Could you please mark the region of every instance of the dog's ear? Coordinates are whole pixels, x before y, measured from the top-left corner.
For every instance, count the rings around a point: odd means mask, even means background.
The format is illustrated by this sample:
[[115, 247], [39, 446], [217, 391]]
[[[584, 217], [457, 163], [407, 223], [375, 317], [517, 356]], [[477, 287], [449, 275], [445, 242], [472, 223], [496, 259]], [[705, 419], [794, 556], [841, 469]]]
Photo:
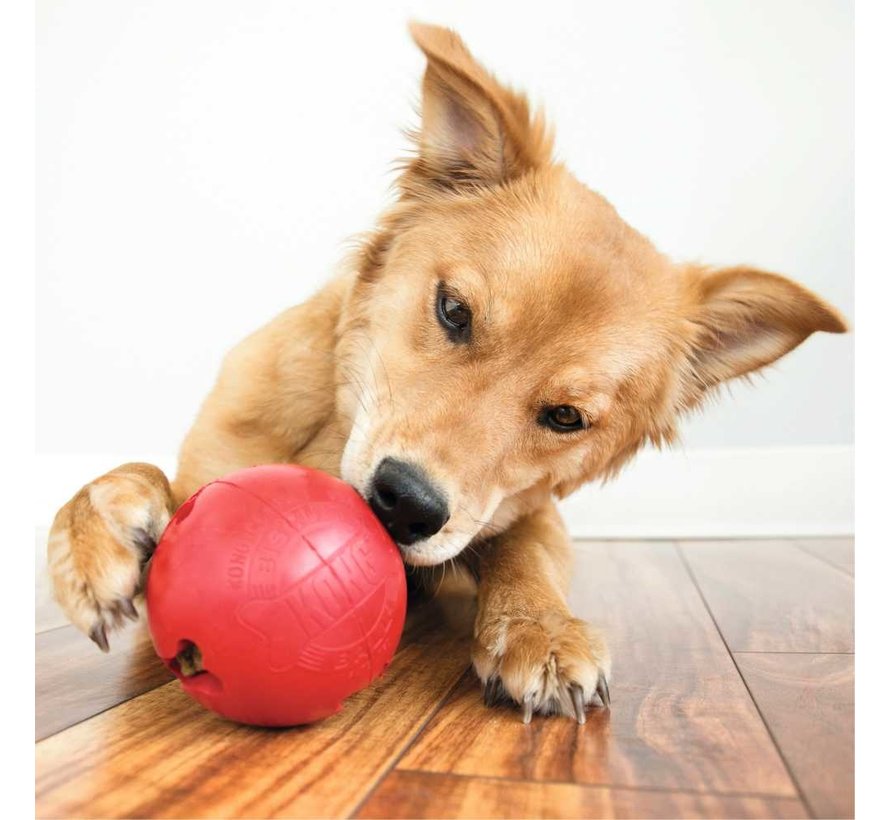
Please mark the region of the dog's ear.
[[692, 314], [689, 318], [692, 337], [688, 356], [684, 400], [687, 406], [695, 405], [709, 389], [725, 381], [750, 373], [775, 361], [796, 347], [816, 331], [843, 333], [847, 328], [844, 320], [836, 310], [805, 288], [781, 276], [745, 267], [738, 267], [714, 271], [691, 267], [686, 269], [689, 275], [692, 295]]
[[525, 97], [504, 87], [474, 59], [456, 33], [441, 27], [412, 23], [410, 29], [412, 37], [428, 59], [422, 87], [422, 123], [418, 136], [418, 156], [408, 167], [401, 183], [407, 195], [427, 196], [438, 190], [458, 190], [465, 186], [491, 186], [516, 177], [550, 161], [552, 140], [541, 117], [532, 115]]

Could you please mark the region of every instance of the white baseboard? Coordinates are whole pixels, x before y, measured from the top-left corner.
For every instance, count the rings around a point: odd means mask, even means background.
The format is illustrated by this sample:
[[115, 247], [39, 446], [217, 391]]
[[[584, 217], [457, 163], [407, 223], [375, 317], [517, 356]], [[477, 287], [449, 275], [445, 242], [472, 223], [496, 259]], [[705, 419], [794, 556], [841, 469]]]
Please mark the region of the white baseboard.
[[[845, 535], [853, 533], [853, 446], [822, 446], [775, 448], [699, 449], [641, 453], [618, 478], [605, 485], [588, 485], [560, 504], [570, 531], [577, 538], [694, 538]], [[113, 455], [38, 455], [34, 514], [36, 526], [49, 526], [56, 511], [84, 482], [126, 461], [149, 461], [172, 475], [176, 457], [170, 454], [133, 454], [123, 458]]]

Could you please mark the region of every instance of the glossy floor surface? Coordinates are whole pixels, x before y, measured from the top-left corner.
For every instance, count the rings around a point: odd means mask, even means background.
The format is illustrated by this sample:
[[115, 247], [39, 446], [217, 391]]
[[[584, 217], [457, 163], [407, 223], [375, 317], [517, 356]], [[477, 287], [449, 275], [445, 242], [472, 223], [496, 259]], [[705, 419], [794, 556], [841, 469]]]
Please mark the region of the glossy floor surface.
[[355, 816], [375, 817], [851, 817], [853, 810], [853, 539], [800, 539], [767, 541], [645, 541], [580, 542], [572, 595], [575, 612], [607, 631], [614, 656], [611, 713], [592, 708], [585, 726], [564, 718], [537, 718], [527, 726], [510, 707], [486, 708], [468, 664], [471, 604], [459, 598], [427, 604], [412, 611], [398, 655], [382, 678], [348, 701], [342, 713], [311, 727], [274, 731], [245, 728], [214, 717], [189, 699], [156, 658], [139, 625], [113, 638], [111, 655], [104, 655], [62, 620], [38, 571], [36, 713], [37, 815], [43, 817]]

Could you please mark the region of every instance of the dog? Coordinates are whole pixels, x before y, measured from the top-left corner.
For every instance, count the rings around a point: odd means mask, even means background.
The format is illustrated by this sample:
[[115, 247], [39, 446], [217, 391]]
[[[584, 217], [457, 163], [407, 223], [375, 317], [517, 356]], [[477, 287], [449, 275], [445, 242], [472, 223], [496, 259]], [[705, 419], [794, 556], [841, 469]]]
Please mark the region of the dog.
[[125, 464], [87, 484], [57, 514], [48, 540], [48, 561], [56, 598], [71, 621], [107, 652], [109, 631], [138, 613], [144, 570], [159, 537], [177, 507], [201, 485], [238, 468], [265, 463], [300, 463], [340, 476], [362, 494], [397, 543], [407, 565], [424, 568], [458, 562], [476, 579], [478, 604], [471, 657], [487, 702], [506, 697], [518, 706], [526, 723], [536, 714], [560, 713], [583, 722], [590, 704], [609, 705], [610, 656], [601, 635], [570, 612], [567, 603], [573, 549], [554, 502], [591, 480], [612, 476], [644, 445], [674, 442], [679, 419], [725, 383], [771, 364], [817, 331], [844, 333], [845, 319], [819, 297], [784, 277], [749, 267], [718, 269], [672, 262], [620, 217], [613, 207], [552, 158], [552, 133], [524, 96], [504, 86], [476, 61], [455, 32], [414, 23], [409, 30], [426, 59], [416, 152], [400, 169], [397, 199], [337, 276], [310, 300], [286, 311], [231, 350], [182, 447], [174, 481], [150, 464]]

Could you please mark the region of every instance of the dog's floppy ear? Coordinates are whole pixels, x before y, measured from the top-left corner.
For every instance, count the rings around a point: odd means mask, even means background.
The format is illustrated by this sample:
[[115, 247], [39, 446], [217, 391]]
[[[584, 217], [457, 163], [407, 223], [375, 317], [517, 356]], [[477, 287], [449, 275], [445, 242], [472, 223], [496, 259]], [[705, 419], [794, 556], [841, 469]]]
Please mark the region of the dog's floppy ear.
[[816, 331], [843, 333], [847, 330], [844, 320], [836, 310], [805, 288], [781, 276], [745, 267], [738, 267], [713, 271], [692, 267], [688, 269], [692, 291], [691, 341], [684, 399], [687, 405], [696, 404], [707, 390], [727, 380], [750, 373], [775, 361], [796, 347]]
[[457, 190], [465, 186], [490, 186], [517, 177], [550, 160], [552, 140], [541, 117], [531, 115], [525, 97], [504, 87], [476, 62], [457, 34], [445, 28], [415, 23], [410, 24], [411, 35], [428, 60], [422, 88], [422, 124], [418, 136], [418, 157], [409, 165], [401, 184], [406, 193], [427, 196], [435, 190]]

